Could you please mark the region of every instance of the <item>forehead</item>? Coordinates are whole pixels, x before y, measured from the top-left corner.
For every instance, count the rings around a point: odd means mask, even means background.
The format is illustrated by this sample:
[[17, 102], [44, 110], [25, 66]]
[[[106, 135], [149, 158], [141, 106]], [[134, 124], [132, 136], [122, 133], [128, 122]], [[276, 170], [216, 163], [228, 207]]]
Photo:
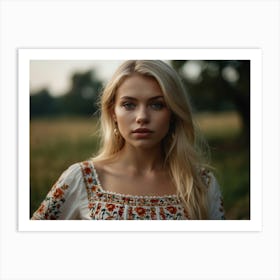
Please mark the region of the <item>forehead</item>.
[[160, 86], [155, 78], [151, 77], [147, 77], [142, 75], [136, 74], [133, 75], [126, 78], [125, 79], [118, 88], [116, 94], [116, 98], [120, 98], [124, 96], [128, 96], [136, 98], [150, 98], [156, 96], [163, 96], [163, 93]]

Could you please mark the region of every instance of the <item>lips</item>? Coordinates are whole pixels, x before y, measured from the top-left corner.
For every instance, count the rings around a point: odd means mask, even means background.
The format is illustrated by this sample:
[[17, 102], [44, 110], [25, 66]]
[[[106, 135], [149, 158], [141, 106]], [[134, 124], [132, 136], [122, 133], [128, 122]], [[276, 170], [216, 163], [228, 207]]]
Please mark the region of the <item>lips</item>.
[[134, 133], [150, 133], [154, 132], [146, 128], [139, 128], [132, 131]]

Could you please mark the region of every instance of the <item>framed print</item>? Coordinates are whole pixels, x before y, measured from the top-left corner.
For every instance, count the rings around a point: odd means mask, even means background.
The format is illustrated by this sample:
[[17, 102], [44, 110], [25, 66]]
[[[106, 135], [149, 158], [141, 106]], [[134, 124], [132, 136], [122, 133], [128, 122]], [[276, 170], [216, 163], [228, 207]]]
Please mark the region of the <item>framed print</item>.
[[[19, 129], [19, 183], [18, 231], [76, 231], [122, 231], [260, 231], [262, 227], [262, 208], [261, 133], [262, 67], [262, 53], [260, 49], [117, 49], [18, 49], [19, 109], [18, 115]], [[98, 126], [100, 113], [98, 105], [102, 90], [122, 63], [129, 60], [146, 61], [162, 61], [176, 70], [194, 105], [195, 122], [209, 144], [224, 202], [218, 208], [225, 207], [225, 220], [211, 219], [183, 219], [179, 221], [172, 220], [172, 212], [180, 211], [170, 203], [167, 213], [155, 207], [154, 217], [145, 207], [130, 216], [128, 206], [121, 209], [119, 201], [113, 206], [114, 194], [101, 189], [102, 195], [110, 196], [111, 202], [102, 210], [95, 201], [86, 200], [84, 207], [93, 214], [86, 219], [67, 215], [59, 221], [59, 215], [66, 204], [64, 194], [69, 185], [65, 184], [51, 191], [51, 187], [65, 169], [77, 161], [83, 161], [97, 151], [100, 141], [98, 134]], [[36, 209], [38, 218], [47, 208], [49, 212], [44, 217], [49, 221], [42, 221], [31, 219]], [[69, 212], [75, 203], [71, 200]], [[87, 187], [87, 192], [97, 185]], [[97, 180], [98, 176], [86, 180]]]

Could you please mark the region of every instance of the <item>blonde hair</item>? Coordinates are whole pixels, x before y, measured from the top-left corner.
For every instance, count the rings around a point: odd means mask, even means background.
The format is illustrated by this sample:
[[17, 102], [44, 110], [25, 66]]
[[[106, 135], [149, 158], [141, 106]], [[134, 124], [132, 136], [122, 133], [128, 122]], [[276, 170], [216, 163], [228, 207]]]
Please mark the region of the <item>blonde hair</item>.
[[[187, 94], [181, 81], [175, 70], [167, 64], [162, 61], [156, 60], [130, 60], [124, 62], [116, 71], [112, 78], [108, 83], [103, 91], [100, 104], [101, 114], [100, 120], [101, 146], [99, 153], [93, 160], [105, 160], [112, 159], [121, 150], [124, 145], [124, 140], [119, 134], [117, 138], [114, 134], [115, 124], [111, 113], [114, 106], [117, 89], [126, 78], [134, 74], [139, 74], [144, 76], [153, 77], [159, 84], [163, 93], [165, 101], [172, 113], [172, 120], [170, 124], [169, 132], [163, 141], [163, 147], [165, 155], [165, 163], [168, 168], [176, 186], [178, 195], [182, 200], [188, 215], [191, 219], [208, 219], [207, 193], [207, 189], [205, 184], [201, 177], [200, 170], [202, 166], [201, 155], [197, 146], [196, 131], [193, 120], [190, 103]], [[116, 139], [116, 142], [111, 140]]]

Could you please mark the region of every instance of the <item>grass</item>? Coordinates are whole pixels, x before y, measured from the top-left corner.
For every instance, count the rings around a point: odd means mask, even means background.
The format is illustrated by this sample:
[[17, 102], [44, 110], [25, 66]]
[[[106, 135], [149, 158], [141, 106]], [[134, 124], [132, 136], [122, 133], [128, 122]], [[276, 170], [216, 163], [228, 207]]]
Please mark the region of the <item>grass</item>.
[[96, 130], [97, 124], [96, 120], [91, 118], [87, 119], [81, 118], [62, 118], [60, 119], [46, 119], [32, 120], [30, 124], [30, 178], [31, 198], [30, 213], [32, 214], [37, 208], [47, 193], [50, 188], [58, 178], [64, 170], [72, 164], [76, 162], [82, 161], [90, 157], [96, 150], [98, 146], [98, 138], [94, 134]]
[[[97, 122], [95, 118], [61, 118], [57, 119], [39, 119], [30, 121], [30, 154], [31, 158], [30, 167], [30, 193], [31, 197], [30, 210], [30, 215], [37, 209], [40, 203], [44, 198], [52, 185], [58, 178], [64, 170], [72, 164], [89, 158], [97, 149], [99, 144], [99, 140], [96, 134]], [[249, 208], [250, 202], [249, 163], [249, 148], [240, 143], [239, 138], [241, 124], [238, 116], [234, 113], [213, 114], [207, 113], [196, 115], [196, 122], [208, 141], [212, 152], [212, 165], [216, 168], [215, 173], [221, 186], [224, 198], [227, 219], [250, 219], [250, 214]]]
[[226, 212], [226, 219], [250, 219], [250, 149], [249, 144], [246, 145], [241, 135], [241, 120], [235, 112], [229, 112], [227, 113], [214, 114], [208, 113], [199, 114], [196, 118], [199, 127], [205, 136], [211, 148], [211, 163], [215, 169], [214, 171], [222, 190]]

